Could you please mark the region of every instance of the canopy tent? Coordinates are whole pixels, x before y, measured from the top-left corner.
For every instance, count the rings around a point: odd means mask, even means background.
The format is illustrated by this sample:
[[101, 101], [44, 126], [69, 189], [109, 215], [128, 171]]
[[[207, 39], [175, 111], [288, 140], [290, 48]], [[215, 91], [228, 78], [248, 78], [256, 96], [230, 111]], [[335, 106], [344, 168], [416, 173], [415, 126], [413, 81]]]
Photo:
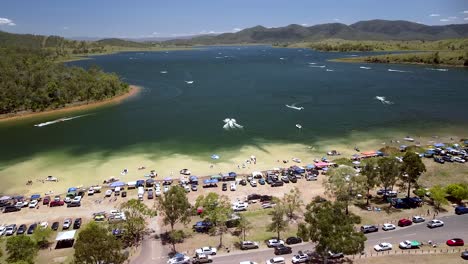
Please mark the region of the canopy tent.
[[213, 175], [209, 178], [214, 179], [218, 179], [222, 178], [222, 175], [216, 174], [218, 175]]
[[305, 167], [308, 169], [312, 169], [315, 168], [315, 165], [309, 164]]
[[136, 183], [136, 187], [143, 186], [145, 184], [145, 180], [137, 180]]
[[68, 240], [74, 239], [75, 235], [77, 230], [71, 230], [73, 231], [69, 231], [59, 232], [56, 237], [55, 241]]
[[114, 182], [108, 185], [111, 187], [121, 187], [125, 186], [125, 183], [120, 181], [116, 182]]
[[377, 156], [377, 152], [375, 151], [368, 151], [360, 153], [364, 156], [362, 157], [373, 157]]
[[264, 175], [260, 172], [256, 171], [251, 173], [253, 174], [252, 175], [253, 177], [260, 176], [262, 177]]
[[2, 196], [0, 199], [0, 201], [10, 200], [12, 198], [9, 196]]
[[130, 182], [129, 182], [126, 184], [130, 187], [135, 187], [137, 183], [135, 182], [137, 181], [132, 181]]
[[315, 167], [319, 168], [323, 168], [329, 166], [329, 163], [327, 162], [317, 162], [313, 165], [315, 165]]
[[220, 156], [216, 154], [212, 154], [214, 155], [211, 155], [211, 159], [217, 160], [220, 159]]
[[291, 168], [293, 169], [295, 173], [300, 174], [305, 172], [305, 169], [303, 167], [297, 166], [292, 166]]
[[167, 182], [172, 181], [172, 178], [171, 177], [168, 177], [163, 180]]
[[207, 179], [202, 182], [205, 184], [214, 184], [218, 183], [218, 180], [216, 179]]
[[34, 194], [31, 196], [31, 200], [35, 200], [40, 199], [41, 195], [39, 194]]
[[445, 147], [445, 144], [443, 143], [435, 143], [434, 146], [438, 148]]
[[154, 179], [147, 179], [146, 182], [147, 184], [152, 183], [156, 182], [155, 181]]
[[229, 172], [228, 175], [230, 177], [235, 177], [238, 175], [234, 172]]
[[70, 187], [69, 189], [68, 187], [68, 192], [73, 192], [77, 190], [77, 188], [75, 187]]

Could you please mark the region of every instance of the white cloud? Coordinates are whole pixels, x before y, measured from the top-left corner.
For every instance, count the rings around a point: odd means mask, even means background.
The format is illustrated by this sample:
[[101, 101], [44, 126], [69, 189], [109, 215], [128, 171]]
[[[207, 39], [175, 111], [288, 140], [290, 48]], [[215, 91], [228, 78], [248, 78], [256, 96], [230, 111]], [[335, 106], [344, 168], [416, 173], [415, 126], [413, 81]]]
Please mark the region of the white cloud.
[[70, 27], [65, 26], [61, 29], [66, 30], [70, 29], [68, 28]]
[[159, 35], [159, 33], [157, 32], [153, 32], [152, 35]]
[[303, 23], [302, 25], [301, 23], [301, 26], [305, 26], [304, 27], [309, 25], [307, 23]]
[[433, 17], [438, 17], [441, 15], [439, 14], [431, 14], [428, 16]]
[[440, 19], [441, 22], [449, 22], [451, 20], [447, 19]]
[[334, 18], [333, 20], [338, 22], [339, 21], [341, 20], [337, 18]]
[[453, 20], [457, 19], [457, 17], [455, 16], [451, 16], [449, 17], [448, 18], [448, 19]]
[[1, 18], [0, 16], [0, 26], [5, 25], [10, 26], [14, 26], [16, 25], [11, 19], [5, 18]]
[[467, 17], [465, 18], [464, 19], [464, 20], [468, 20], [468, 17]]
[[468, 14], [468, 10], [464, 11], [462, 13], [464, 14]]
[[242, 30], [242, 28], [233, 28], [232, 30], [233, 32], [237, 32]]

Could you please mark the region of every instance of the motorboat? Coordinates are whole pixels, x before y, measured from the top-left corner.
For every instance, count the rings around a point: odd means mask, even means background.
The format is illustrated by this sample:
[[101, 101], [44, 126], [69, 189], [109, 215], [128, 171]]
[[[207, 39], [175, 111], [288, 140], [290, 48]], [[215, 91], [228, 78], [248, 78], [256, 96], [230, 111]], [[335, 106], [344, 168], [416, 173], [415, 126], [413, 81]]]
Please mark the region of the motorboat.
[[414, 138], [412, 138], [408, 136], [407, 136], [403, 139], [410, 142], [414, 142]]
[[302, 125], [298, 124], [295, 125], [295, 126], [300, 129], [302, 129]]

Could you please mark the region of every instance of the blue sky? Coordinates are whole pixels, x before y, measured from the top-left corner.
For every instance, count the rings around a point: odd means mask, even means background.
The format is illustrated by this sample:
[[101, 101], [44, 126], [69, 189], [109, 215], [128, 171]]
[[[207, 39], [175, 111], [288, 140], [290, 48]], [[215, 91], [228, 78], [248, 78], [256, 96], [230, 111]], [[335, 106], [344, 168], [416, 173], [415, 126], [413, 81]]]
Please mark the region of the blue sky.
[[325, 0], [209, 0], [105, 0], [1, 0], [0, 5], [0, 30], [9, 32], [54, 35], [69, 37], [85, 36], [92, 37], [169, 37], [209, 33], [232, 32], [258, 25], [269, 27], [277, 27], [295, 23], [307, 25], [336, 22], [351, 24], [358, 21], [372, 19], [407, 20], [430, 25], [438, 25], [458, 23], [468, 23], [468, 0]]

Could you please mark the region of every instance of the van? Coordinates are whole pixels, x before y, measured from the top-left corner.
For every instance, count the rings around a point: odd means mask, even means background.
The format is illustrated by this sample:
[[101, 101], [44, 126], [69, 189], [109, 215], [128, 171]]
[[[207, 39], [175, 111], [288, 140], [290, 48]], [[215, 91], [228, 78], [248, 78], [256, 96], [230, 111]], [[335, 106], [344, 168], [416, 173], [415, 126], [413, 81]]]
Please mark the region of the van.
[[138, 188], [138, 198], [139, 200], [143, 200], [144, 190], [145, 189], [141, 186], [139, 187]]
[[117, 196], [119, 196], [120, 195], [121, 187], [115, 187], [114, 191], [114, 195]]

